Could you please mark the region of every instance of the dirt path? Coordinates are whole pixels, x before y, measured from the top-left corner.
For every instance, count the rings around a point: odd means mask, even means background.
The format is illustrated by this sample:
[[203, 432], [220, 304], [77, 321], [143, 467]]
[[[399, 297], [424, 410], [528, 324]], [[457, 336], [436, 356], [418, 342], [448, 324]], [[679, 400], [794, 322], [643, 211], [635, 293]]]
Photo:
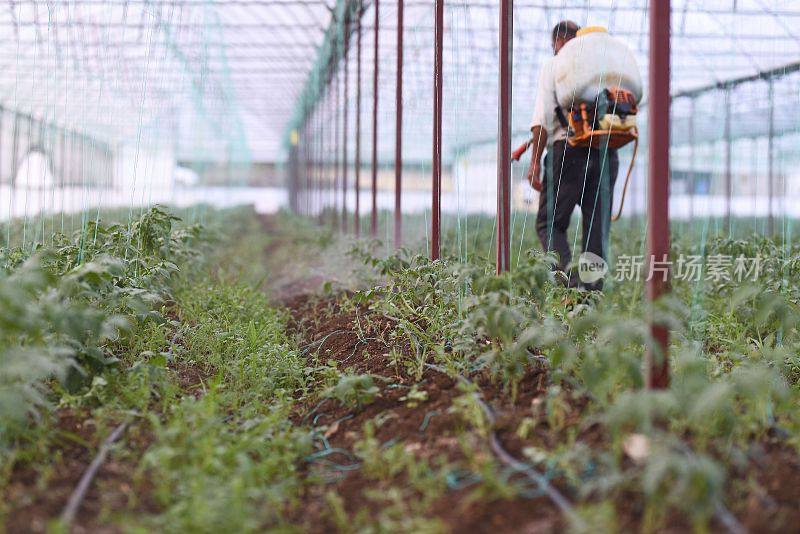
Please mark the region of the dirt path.
[[[298, 409], [297, 420], [312, 423], [326, 439], [330, 448], [351, 452], [364, 437], [365, 424], [371, 423], [375, 427], [374, 437], [384, 448], [398, 443], [420, 463], [438, 462], [452, 466], [453, 479], [444, 492], [426, 507], [426, 517], [437, 519], [451, 532], [560, 532], [565, 528], [560, 513], [545, 497], [526, 498], [485, 495], [478, 499], [482, 485], [468, 473], [469, 468], [491, 459], [486, 436], [470, 430], [461, 416], [453, 411], [454, 402], [465, 394], [456, 381], [438, 370], [428, 367], [420, 377], [410, 375], [406, 369], [396, 367], [388, 357], [391, 348], [380, 340], [394, 326], [390, 320], [378, 317], [364, 308], [343, 310], [335, 299], [318, 299], [306, 296], [293, 299], [286, 304], [293, 318], [292, 327], [306, 346], [313, 346], [325, 360], [332, 360], [352, 373], [367, 373], [376, 377], [380, 393], [374, 402], [360, 408], [349, 408], [333, 400], [303, 405]], [[338, 494], [348, 515], [354, 517], [364, 510], [373, 518], [379, 516], [381, 501], [370, 496], [394, 487], [409, 488], [407, 473], [400, 473], [388, 478], [375, 477], [357, 467], [358, 460], [354, 456], [345, 458], [354, 469], [341, 472], [329, 483], [312, 486], [305, 496], [303, 526], [310, 531], [324, 532], [333, 527], [326, 513], [326, 494], [332, 491]], [[528, 406], [542, 395], [546, 376], [539, 370], [533, 370], [522, 382], [518, 398], [513, 404], [502, 389], [479, 376], [481, 391], [498, 415], [501, 439], [513, 454], [519, 454], [520, 444], [514, 440], [513, 432], [524, 411], [517, 408]], [[312, 465], [309, 474], [325, 478], [330, 472]], [[413, 386], [423, 400], [408, 402], [408, 394]], [[406, 499], [420, 499], [418, 492], [410, 491], [405, 494]], [[519, 475], [510, 475], [509, 483], [524, 482]], [[481, 458], [467, 457], [464, 451], [466, 441], [471, 453]], [[468, 479], [456, 480], [457, 474], [464, 474]], [[395, 346], [394, 350], [409, 350]]]

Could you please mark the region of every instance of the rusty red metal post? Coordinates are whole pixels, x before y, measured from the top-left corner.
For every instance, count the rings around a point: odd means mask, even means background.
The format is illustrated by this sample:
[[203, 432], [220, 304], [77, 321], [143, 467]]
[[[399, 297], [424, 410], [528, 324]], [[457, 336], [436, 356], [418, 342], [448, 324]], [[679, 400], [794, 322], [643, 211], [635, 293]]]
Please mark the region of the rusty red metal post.
[[316, 213], [318, 206], [318, 198], [320, 183], [321, 155], [321, 143], [322, 141], [320, 127], [320, 102], [319, 100], [315, 103], [314, 122], [314, 176], [312, 198], [312, 214]]
[[[293, 213], [298, 213], [297, 193], [298, 189], [298, 178], [297, 174], [298, 168], [298, 153], [297, 155], [298, 148], [296, 144], [292, 144], [289, 150], [288, 168], [289, 174], [289, 204], [290, 208]], [[15, 185], [12, 181], [12, 187]]]
[[377, 167], [378, 163], [377, 156], [378, 128], [379, 78], [379, 0], [374, 0], [374, 47], [373, 70], [373, 98], [372, 121], [372, 150], [371, 173], [371, 216], [370, 233], [373, 238], [377, 237]]
[[[335, 119], [335, 113], [334, 88], [335, 84], [332, 73], [331, 78], [329, 82], [327, 104], [326, 120], [328, 125], [328, 142], [326, 160], [326, 207], [328, 211], [335, 213], [335, 179], [336, 173], [333, 163], [337, 152], [336, 143], [336, 135], [337, 127]], [[334, 222], [327, 214], [326, 219], [331, 226], [334, 227]]]
[[497, 244], [496, 269], [498, 274], [508, 270], [510, 266], [510, 241], [509, 237], [510, 223], [510, 193], [511, 171], [511, 117], [512, 85], [513, 37], [513, 0], [500, 0], [499, 41], [499, 80], [497, 170]]
[[433, 132], [432, 188], [431, 245], [430, 256], [432, 260], [440, 259], [441, 194], [442, 152], [442, 123], [443, 101], [443, 43], [444, 21], [444, 0], [435, 0], [435, 31], [434, 54], [434, 75]]
[[394, 248], [399, 248], [402, 243], [402, 215], [401, 211], [402, 185], [402, 165], [403, 97], [403, 45], [404, 23], [404, 0], [398, 0], [397, 9], [397, 51], [396, 74], [396, 92], [395, 169], [395, 191], [394, 214]]
[[354, 185], [355, 196], [354, 217], [354, 230], [356, 238], [360, 237], [360, 183], [361, 161], [361, 85], [362, 63], [362, 24], [361, 19], [363, 6], [359, 5], [358, 13], [356, 23], [356, 65], [356, 117], [355, 130]]
[[311, 159], [312, 155], [310, 143], [309, 120], [307, 117], [303, 126], [303, 141], [304, 175], [303, 209], [303, 215], [308, 216], [310, 212], [310, 206], [309, 202], [311, 189]]
[[325, 104], [327, 100], [327, 94], [323, 93], [317, 105], [317, 110], [319, 129], [319, 142], [319, 167], [317, 170], [317, 206], [319, 210], [317, 217], [320, 224], [325, 222], [322, 217], [322, 213], [325, 207], [325, 200], [323, 196], [323, 189], [325, 182], [325, 152], [328, 148], [325, 142]]
[[324, 142], [325, 142], [322, 112], [323, 110], [321, 99], [317, 104], [317, 151], [318, 157], [317, 164], [316, 189], [315, 195], [316, 199], [315, 204], [315, 208], [318, 218], [321, 213], [322, 205], [322, 190], [324, 174]]
[[339, 223], [338, 210], [339, 206], [338, 199], [338, 192], [340, 184], [339, 167], [339, 157], [341, 153], [341, 146], [340, 142], [341, 132], [340, 124], [341, 110], [341, 103], [340, 99], [341, 87], [341, 78], [338, 71], [335, 73], [334, 122], [334, 150], [333, 173], [333, 210], [332, 214], [333, 226], [334, 231], [339, 231]]
[[311, 160], [310, 165], [311, 169], [309, 179], [310, 183], [309, 200], [309, 211], [308, 216], [312, 218], [314, 212], [316, 189], [317, 157], [317, 133], [316, 116], [312, 116], [310, 122], [310, 138], [311, 148], [310, 146]]
[[311, 178], [312, 166], [311, 162], [312, 158], [311, 143], [311, 137], [309, 129], [310, 118], [306, 117], [303, 126], [304, 136], [304, 163], [305, 169], [304, 182], [304, 202], [303, 211], [305, 216], [308, 216], [310, 209], [309, 201], [311, 188]]
[[318, 123], [319, 166], [317, 176], [318, 181], [317, 202], [319, 213], [317, 214], [319, 224], [323, 224], [324, 196], [323, 190], [325, 179], [325, 162], [327, 146], [326, 144], [325, 117], [326, 108], [325, 104], [327, 100], [327, 91], [320, 95], [320, 100], [317, 105]]
[[[649, 262], [666, 260], [669, 254], [670, 236], [668, 201], [669, 192], [670, 98], [670, 24], [671, 11], [670, 0], [651, 0], [649, 8], [650, 49], [649, 82], [649, 116], [648, 127], [649, 133], [648, 205], [647, 246]], [[669, 387], [668, 350], [668, 331], [665, 325], [651, 321], [651, 330], [656, 346], [648, 349], [646, 356], [645, 383], [650, 390]], [[668, 290], [668, 280], [656, 273], [647, 280], [647, 297], [652, 304]]]
[[315, 186], [316, 162], [316, 127], [315, 118], [313, 115], [308, 118], [309, 156], [309, 173], [308, 180], [309, 188], [308, 193], [307, 208], [308, 212], [306, 216], [311, 217], [313, 213]]
[[342, 104], [343, 110], [343, 122], [342, 165], [342, 198], [341, 229], [343, 233], [347, 233], [348, 229], [347, 199], [348, 187], [348, 165], [349, 167], [348, 154], [349, 114], [349, 43], [347, 40], [350, 34], [346, 31], [345, 40], [343, 47], [343, 74], [344, 78], [343, 87], [343, 100]]

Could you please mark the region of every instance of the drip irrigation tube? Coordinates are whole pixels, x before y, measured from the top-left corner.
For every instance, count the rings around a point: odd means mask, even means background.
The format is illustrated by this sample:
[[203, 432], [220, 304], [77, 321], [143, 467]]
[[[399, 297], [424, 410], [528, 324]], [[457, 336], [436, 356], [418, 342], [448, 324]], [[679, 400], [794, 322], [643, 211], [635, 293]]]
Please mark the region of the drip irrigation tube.
[[[495, 431], [492, 429], [489, 440], [490, 447], [492, 451], [504, 465], [524, 475], [537, 485], [541, 490], [559, 509], [565, 515], [578, 527], [585, 526], [582, 520], [575, 511], [572, 505], [560, 491], [551, 484], [547, 478], [532, 467], [514, 458], [502, 445]], [[491, 408], [477, 392], [475, 397], [489, 420], [491, 427], [494, 427], [496, 420]], [[444, 368], [431, 364], [425, 364], [430, 368], [445, 375], [450, 376]], [[468, 385], [473, 385], [465, 376], [457, 375], [457, 379]]]
[[[550, 499], [573, 523], [579, 530], [588, 527], [575, 511], [571, 503], [549, 482], [549, 478], [525, 463], [514, 458], [502, 445], [495, 431], [491, 430], [489, 440], [491, 449], [501, 462], [515, 471], [525, 475], [539, 487], [543, 494], [547, 495]], [[741, 524], [722, 502], [718, 502], [715, 507], [715, 516], [730, 534], [747, 534], [748, 530]], [[491, 408], [477, 392], [475, 397], [486, 415], [493, 429], [496, 420]], [[446, 375], [450, 376], [444, 368], [431, 364], [424, 364], [428, 367]], [[457, 375], [457, 379], [470, 386], [472, 382], [462, 375]]]
[[[103, 443], [98, 453], [82, 476], [78, 484], [73, 491], [60, 517], [62, 523], [65, 527], [69, 527], [73, 521], [99, 469], [105, 461], [112, 445], [120, 438], [127, 428], [129, 423], [127, 421], [118, 425], [106, 439]], [[174, 352], [174, 348], [180, 335], [179, 329], [176, 330], [171, 339], [170, 346], [167, 352], [168, 359], [171, 359]]]
[[98, 453], [82, 476], [78, 484], [72, 493], [61, 515], [61, 521], [66, 528], [72, 523], [97, 473], [104, 462], [109, 452], [111, 447], [121, 436], [128, 426], [128, 422], [123, 422], [115, 428], [103, 443]]

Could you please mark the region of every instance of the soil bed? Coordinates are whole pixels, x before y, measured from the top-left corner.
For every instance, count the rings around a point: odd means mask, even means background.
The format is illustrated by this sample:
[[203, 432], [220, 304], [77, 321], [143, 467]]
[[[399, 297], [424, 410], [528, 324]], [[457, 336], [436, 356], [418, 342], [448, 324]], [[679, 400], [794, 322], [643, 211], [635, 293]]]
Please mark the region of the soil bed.
[[[420, 461], [444, 460], [455, 465], [466, 462], [461, 443], [465, 422], [451, 410], [454, 399], [464, 394], [455, 380], [434, 369], [426, 369], [419, 381], [403, 369], [396, 369], [388, 358], [389, 347], [377, 340], [361, 342], [357, 327], [368, 322], [373, 331], [364, 331], [362, 335], [371, 338], [385, 333], [394, 326], [391, 320], [375, 316], [363, 306], [351, 311], [344, 311], [335, 297], [323, 298], [300, 296], [285, 302], [291, 316], [290, 327], [302, 340], [301, 344], [315, 347], [324, 359], [336, 361], [339, 366], [386, 379], [374, 381], [381, 391], [373, 403], [357, 409], [348, 408], [331, 399], [303, 404], [298, 407], [296, 418], [324, 429], [330, 447], [351, 451], [356, 442], [363, 438], [363, 428], [366, 423], [377, 418], [384, 422], [375, 429], [375, 438], [384, 445], [400, 443]], [[470, 484], [462, 488], [451, 488], [431, 506], [428, 517], [439, 519], [449, 532], [560, 532], [565, 527], [558, 511], [545, 497], [492, 500], [470, 498], [477, 485]], [[343, 472], [325, 485], [315, 485], [304, 495], [303, 514], [304, 527], [315, 532], [329, 531], [334, 527], [325, 511], [324, 494], [332, 489], [340, 496], [347, 514], [354, 517], [361, 509], [376, 514], [376, 503], [367, 497], [369, 490], [405, 484], [402, 475], [393, 480], [374, 481], [355, 469]], [[481, 393], [497, 413], [511, 419], [516, 411], [500, 386], [480, 379]], [[515, 405], [528, 405], [541, 394], [542, 370], [534, 370], [522, 381]], [[413, 384], [428, 397], [414, 406], [402, 400]], [[320, 474], [311, 467], [308, 474]], [[509, 446], [517, 454], [521, 448]]]

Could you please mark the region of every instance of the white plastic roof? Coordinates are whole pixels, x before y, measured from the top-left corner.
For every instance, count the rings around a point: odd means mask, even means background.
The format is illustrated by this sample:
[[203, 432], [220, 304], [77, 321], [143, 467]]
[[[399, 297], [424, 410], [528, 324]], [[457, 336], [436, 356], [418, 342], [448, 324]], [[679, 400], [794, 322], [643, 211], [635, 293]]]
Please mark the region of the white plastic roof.
[[[176, 146], [183, 158], [271, 161], [283, 158], [286, 132], [330, 21], [335, 0], [99, 0], [29, 1], [11, 0], [0, 6], [0, 65], [0, 102], [4, 108], [18, 110], [113, 141], [133, 140]], [[692, 89], [800, 62], [800, 2], [796, 0], [673, 0], [673, 93]], [[497, 0], [445, 0], [445, 155], [453, 155], [460, 147], [495, 138], [497, 110]], [[549, 54], [549, 33], [557, 21], [570, 18], [582, 25], [602, 25], [629, 43], [636, 53], [645, 78], [647, 69], [647, 0], [515, 0], [513, 127], [524, 132], [531, 112], [539, 66]], [[405, 158], [423, 162], [430, 158], [434, 0], [405, 0]], [[394, 143], [394, 85], [396, 46], [396, 1], [380, 0], [380, 156], [383, 162], [392, 158]], [[362, 84], [363, 142], [369, 139], [374, 16], [372, 0], [364, 0]], [[354, 110], [356, 62], [354, 41], [350, 48], [350, 111]], [[766, 84], [753, 83], [755, 89], [737, 88], [737, 95], [760, 101]], [[786, 128], [797, 128], [797, 105], [790, 114]]]

